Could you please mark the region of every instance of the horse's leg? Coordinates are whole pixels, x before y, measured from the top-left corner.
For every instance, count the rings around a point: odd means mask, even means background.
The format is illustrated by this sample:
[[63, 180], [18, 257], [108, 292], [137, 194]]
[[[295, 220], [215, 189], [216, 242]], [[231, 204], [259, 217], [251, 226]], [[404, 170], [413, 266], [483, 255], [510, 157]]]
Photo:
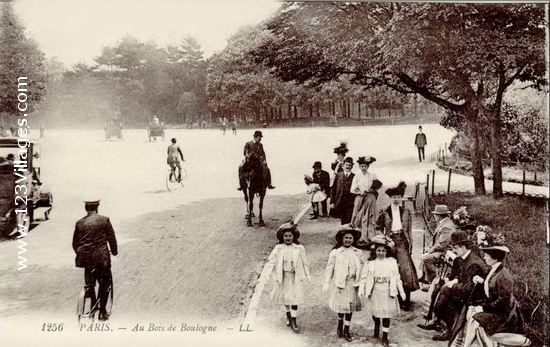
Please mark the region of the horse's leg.
[[245, 216], [245, 219], [248, 219], [250, 216], [249, 204], [248, 189], [246, 186], [242, 186], [243, 189], [242, 190], [244, 195], [245, 205], [246, 203], [247, 212]]
[[265, 187], [264, 189], [261, 193], [260, 191], [259, 211], [259, 226], [265, 226], [262, 213], [263, 207], [263, 203], [265, 195]]
[[[248, 209], [249, 214], [248, 215], [247, 222], [247, 226], [251, 226], [253, 225], [252, 222], [253, 208], [253, 204], [254, 194], [252, 193], [253, 194], [249, 194]], [[247, 191], [250, 193], [250, 190]]]

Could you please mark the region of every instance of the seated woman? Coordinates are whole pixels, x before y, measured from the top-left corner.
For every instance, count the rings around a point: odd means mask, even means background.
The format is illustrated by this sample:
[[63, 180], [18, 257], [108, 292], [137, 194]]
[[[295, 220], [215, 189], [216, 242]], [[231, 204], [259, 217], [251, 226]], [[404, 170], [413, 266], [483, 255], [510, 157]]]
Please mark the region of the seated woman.
[[504, 244], [504, 237], [500, 234], [488, 233], [485, 240], [481, 241], [481, 249], [484, 254], [484, 260], [492, 268], [484, 279], [479, 276], [474, 276], [473, 281], [476, 284], [483, 284], [485, 294], [485, 298], [481, 301], [470, 305], [467, 314], [467, 322], [464, 340], [464, 347], [470, 346], [476, 337], [486, 346], [497, 346], [497, 343], [490, 337], [497, 333], [522, 333], [523, 329], [523, 324], [520, 313], [518, 303], [512, 293], [514, 286], [513, 276], [503, 265], [503, 261], [509, 250]]

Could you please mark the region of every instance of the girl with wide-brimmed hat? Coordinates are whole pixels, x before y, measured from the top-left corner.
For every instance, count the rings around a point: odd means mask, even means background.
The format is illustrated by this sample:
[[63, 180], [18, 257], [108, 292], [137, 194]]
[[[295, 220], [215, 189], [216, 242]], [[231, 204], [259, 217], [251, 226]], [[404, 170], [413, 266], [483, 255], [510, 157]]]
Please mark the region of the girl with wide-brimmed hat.
[[389, 334], [390, 319], [396, 316], [400, 311], [398, 296], [405, 298], [405, 294], [399, 273], [397, 262], [393, 255], [395, 244], [390, 238], [384, 235], [376, 235], [371, 240], [371, 254], [369, 260], [364, 266], [362, 272], [361, 284], [359, 291], [360, 295], [367, 298], [370, 311], [375, 324], [374, 331], [374, 337], [379, 339], [380, 327], [380, 323], [382, 323], [382, 342], [384, 346], [389, 346], [388, 334]]
[[272, 251], [268, 259], [267, 265], [273, 269], [275, 283], [272, 291], [270, 297], [272, 301], [278, 301], [284, 305], [286, 310], [286, 325], [292, 328], [296, 332], [300, 331], [297, 325], [297, 315], [298, 305], [304, 303], [304, 296], [302, 282], [305, 280], [311, 281], [310, 277], [309, 264], [304, 247], [298, 243], [298, 239], [300, 234], [295, 223], [289, 222], [280, 226], [277, 232], [276, 236], [279, 242]]
[[399, 273], [402, 281], [406, 296], [405, 300], [400, 303], [403, 310], [410, 311], [410, 293], [420, 288], [416, 269], [411, 256], [413, 247], [412, 236], [412, 217], [410, 211], [402, 206], [403, 198], [406, 188], [405, 182], [400, 182], [397, 187], [388, 188], [385, 192], [390, 198], [392, 202], [390, 206], [383, 210], [377, 222], [384, 234], [393, 240], [395, 244], [395, 257], [397, 261], [399, 269]]
[[338, 314], [337, 337], [344, 338], [349, 342], [353, 340], [350, 333], [351, 320], [353, 312], [361, 311], [361, 301], [357, 293], [360, 277], [361, 269], [364, 262], [363, 252], [352, 245], [360, 238], [361, 232], [350, 225], [342, 225], [338, 231], [335, 237], [337, 243], [330, 253], [325, 272], [325, 283], [323, 289], [325, 293], [330, 290], [330, 295], [328, 303], [330, 309]]

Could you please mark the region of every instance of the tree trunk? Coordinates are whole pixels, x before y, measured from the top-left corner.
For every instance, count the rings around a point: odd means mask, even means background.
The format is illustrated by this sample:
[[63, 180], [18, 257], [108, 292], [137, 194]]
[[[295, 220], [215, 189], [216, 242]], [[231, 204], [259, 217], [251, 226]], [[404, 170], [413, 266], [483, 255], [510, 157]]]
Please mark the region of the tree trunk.
[[475, 194], [478, 195], [485, 195], [486, 191], [484, 183], [484, 177], [482, 159], [481, 152], [481, 148], [479, 130], [480, 130], [478, 124], [474, 121], [470, 119], [468, 126], [470, 131], [470, 135], [473, 141], [470, 151], [472, 160], [472, 169], [473, 173]]

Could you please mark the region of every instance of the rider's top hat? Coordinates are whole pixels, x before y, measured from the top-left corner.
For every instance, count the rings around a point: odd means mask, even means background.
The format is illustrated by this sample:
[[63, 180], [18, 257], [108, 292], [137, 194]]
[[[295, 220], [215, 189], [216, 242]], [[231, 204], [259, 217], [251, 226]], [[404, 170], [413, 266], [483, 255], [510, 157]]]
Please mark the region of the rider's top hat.
[[254, 137], [263, 137], [262, 132], [257, 130], [254, 132], [253, 138]]

